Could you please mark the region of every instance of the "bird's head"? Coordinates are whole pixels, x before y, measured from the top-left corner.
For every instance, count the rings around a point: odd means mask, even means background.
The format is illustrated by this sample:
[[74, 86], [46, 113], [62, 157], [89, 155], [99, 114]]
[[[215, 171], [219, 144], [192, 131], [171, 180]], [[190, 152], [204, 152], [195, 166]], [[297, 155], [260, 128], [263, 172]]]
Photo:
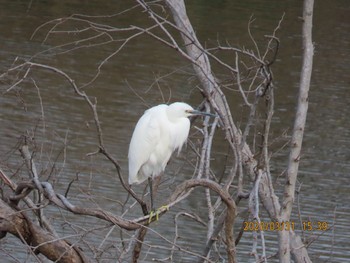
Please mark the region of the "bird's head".
[[186, 103], [180, 102], [176, 102], [171, 104], [170, 104], [168, 108], [168, 117], [173, 120], [175, 120], [178, 118], [189, 117], [195, 115], [203, 115], [215, 117], [217, 116], [209, 113], [203, 112], [196, 110], [194, 110], [191, 106]]

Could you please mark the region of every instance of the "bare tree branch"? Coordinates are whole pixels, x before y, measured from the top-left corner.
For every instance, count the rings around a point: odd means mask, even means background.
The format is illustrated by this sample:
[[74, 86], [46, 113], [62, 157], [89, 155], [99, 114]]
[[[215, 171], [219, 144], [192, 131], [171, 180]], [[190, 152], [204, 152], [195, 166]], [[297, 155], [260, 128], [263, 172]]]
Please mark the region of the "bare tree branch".
[[[148, 26], [132, 25], [120, 28], [104, 23], [109, 18], [114, 18], [123, 12], [108, 16], [90, 16], [75, 14], [65, 18], [52, 20], [37, 28], [32, 37], [36, 37], [44, 30], [43, 42], [49, 41], [52, 35], [74, 35], [79, 39], [66, 42], [38, 53], [22, 64], [17, 63], [0, 77], [16, 75], [5, 92], [17, 92], [18, 87], [31, 77], [33, 69], [43, 69], [53, 72], [67, 80], [76, 95], [87, 104], [93, 117], [96, 136], [96, 151], [88, 154], [88, 156], [102, 153], [113, 166], [121, 184], [128, 195], [125, 202], [116, 200], [123, 207], [122, 215], [117, 215], [99, 208], [74, 205], [66, 195], [73, 182], [68, 185], [65, 195], [60, 194], [61, 189], [54, 190], [55, 185], [40, 178], [35, 162], [35, 152], [30, 152], [27, 144], [21, 147], [22, 156], [25, 162], [30, 180], [22, 180], [17, 186], [0, 168], [0, 179], [9, 187], [12, 194], [3, 198], [4, 207], [11, 205], [18, 208], [15, 216], [23, 230], [17, 232], [8, 225], [0, 225], [0, 236], [12, 233], [26, 243], [27, 232], [38, 231], [39, 236], [45, 232], [40, 226], [30, 222], [29, 215], [51, 232], [53, 237], [31, 246], [31, 250], [36, 252], [47, 245], [53, 246], [60, 240], [67, 251], [71, 250], [83, 259], [74, 245], [57, 236], [42, 212], [50, 204], [77, 215], [95, 217], [107, 222], [110, 229], [96, 251], [89, 247], [94, 255], [101, 255], [107, 251], [101, 251], [116, 227], [120, 232], [121, 244], [111, 249], [118, 250], [117, 260], [122, 262], [128, 254], [133, 262], [141, 261], [140, 256], [148, 248], [145, 257], [149, 257], [151, 249], [158, 248], [171, 250], [170, 257], [163, 259], [174, 261], [174, 251], [178, 250], [198, 258], [198, 262], [212, 262], [220, 260], [236, 261], [236, 245], [244, 234], [243, 227], [235, 240], [233, 236], [237, 207], [242, 199], [248, 199], [250, 214], [244, 215], [245, 220], [252, 219], [259, 223], [261, 207], [265, 208], [272, 220], [285, 221], [290, 220], [299, 161], [301, 144], [307, 109], [307, 91], [301, 87], [309, 84], [311, 78], [304, 74], [304, 69], [310, 69], [312, 65], [304, 63], [297, 115], [293, 132], [292, 145], [282, 206], [279, 201], [272, 183], [273, 176], [270, 171], [271, 145], [274, 141], [270, 137], [270, 132], [274, 110], [274, 88], [272, 66], [276, 60], [280, 42], [276, 35], [283, 20], [283, 15], [271, 35], [265, 36], [266, 46], [261, 50], [251, 31], [252, 17], [248, 24], [248, 33], [253, 45], [253, 50], [232, 47], [228, 42], [225, 47], [218, 42], [216, 47], [204, 48], [198, 39], [186, 12], [184, 0], [149, 1], [138, 0], [136, 5], [125, 11], [141, 8], [149, 17], [152, 24]], [[195, 169], [194, 175], [197, 179], [188, 180], [176, 187], [174, 193], [169, 193], [168, 205], [157, 210], [158, 216], [150, 218], [149, 210], [141, 195], [136, 194], [126, 182], [122, 175], [119, 163], [108, 150], [104, 141], [103, 130], [97, 111], [97, 98], [90, 96], [85, 88], [99, 77], [105, 63], [121, 52], [132, 40], [142, 36], [147, 36], [174, 50], [183, 58], [192, 65], [199, 82], [198, 87], [204, 98], [202, 105], [208, 111], [210, 107], [220, 116], [211, 124], [205, 118], [203, 129], [198, 129], [203, 137], [201, 148], [191, 146], [196, 155], [196, 164], [189, 162]], [[207, 237], [200, 255], [192, 250], [180, 246], [181, 240], [178, 235], [177, 222], [179, 215], [185, 215], [200, 223], [205, 221], [188, 212], [178, 213], [175, 217], [175, 236], [174, 241], [167, 240], [163, 234], [152, 228], [154, 221], [185, 199], [189, 197], [193, 189], [198, 186], [203, 187], [208, 208]], [[78, 85], [73, 78], [62, 69], [35, 62], [41, 57], [73, 52], [73, 50], [100, 47], [112, 43], [116, 47], [97, 65], [95, 73], [87, 83]], [[288, 262], [290, 251], [297, 262], [310, 262], [306, 249], [298, 235], [293, 232], [279, 231], [281, 262]], [[215, 170], [210, 167], [215, 157], [211, 151], [217, 126], [221, 128], [229, 147], [221, 175], [215, 174]], [[254, 233], [252, 252], [258, 262], [267, 261], [264, 231]], [[248, 113], [239, 120], [236, 111], [232, 111], [226, 97], [226, 90], [235, 92], [242, 104], [242, 112]], [[145, 236], [152, 233], [158, 236], [168, 243], [168, 247], [149, 244]], [[128, 218], [128, 214], [134, 205], [139, 205], [144, 216]], [[31, 83], [36, 87], [41, 105], [41, 117], [45, 117], [42, 98], [34, 77]], [[305, 57], [312, 48], [310, 30], [310, 41], [304, 37], [305, 49]], [[260, 125], [259, 119], [262, 102], [265, 102], [265, 114]], [[217, 77], [213, 71], [211, 63], [221, 69]], [[62, 251], [56, 261], [64, 260], [66, 253]], [[262, 252], [258, 253], [258, 241], [260, 233]], [[64, 138], [64, 160], [66, 157], [67, 138]], [[309, 24], [309, 13], [305, 11], [305, 24]], [[223, 244], [226, 248], [226, 255], [218, 248]], [[132, 205], [125, 210], [126, 205], [132, 196]], [[159, 76], [155, 76], [156, 80], [151, 86], [158, 85]], [[256, 138], [261, 138], [261, 145], [256, 146]], [[69, 22], [77, 26], [68, 30]], [[226, 79], [221, 80], [222, 73], [229, 75]], [[38, 199], [30, 199], [34, 195], [40, 195]], [[25, 208], [19, 207], [23, 199]], [[226, 59], [220, 59], [220, 55], [226, 55]], [[89, 190], [93, 186], [90, 178]], [[230, 54], [230, 60], [226, 54]], [[166, 78], [169, 74], [161, 77]]]
[[64, 240], [60, 239], [45, 231], [43, 229], [32, 222], [28, 218], [23, 212], [16, 211], [5, 203], [4, 201], [0, 199], [0, 232], [10, 233], [18, 237], [30, 247], [32, 248], [34, 253], [40, 253], [44, 255], [50, 260], [65, 263], [69, 263], [74, 262], [78, 263], [83, 262], [90, 262], [90, 260], [84, 256], [78, 247], [73, 246]]
[[228, 260], [231, 263], [236, 262], [236, 250], [235, 243], [233, 235], [233, 228], [234, 222], [236, 215], [236, 205], [234, 201], [229, 194], [229, 193], [224, 190], [221, 186], [214, 182], [210, 180], [204, 179], [192, 179], [186, 181], [177, 187], [172, 195], [169, 200], [169, 204], [175, 202], [185, 192], [194, 187], [198, 186], [202, 186], [207, 187], [218, 194], [219, 194], [224, 203], [226, 204], [227, 208], [225, 220], [225, 231], [226, 241]]
[[[303, 56], [303, 60], [300, 78], [300, 82], [298, 100], [291, 143], [291, 149], [289, 157], [284, 193], [283, 203], [281, 208], [280, 217], [280, 222], [286, 222], [290, 220], [292, 208], [294, 202], [295, 188], [298, 172], [299, 164], [301, 156], [301, 150], [305, 126], [308, 107], [308, 95], [310, 87], [313, 59], [314, 47], [312, 41], [313, 8], [314, 2], [313, 0], [304, 0], [303, 15], [303, 24], [302, 28], [303, 46], [304, 51]], [[290, 262], [290, 251], [291, 253], [289, 232], [285, 231], [279, 231], [279, 256], [280, 262]], [[310, 261], [310, 260], [304, 252], [303, 262]]]

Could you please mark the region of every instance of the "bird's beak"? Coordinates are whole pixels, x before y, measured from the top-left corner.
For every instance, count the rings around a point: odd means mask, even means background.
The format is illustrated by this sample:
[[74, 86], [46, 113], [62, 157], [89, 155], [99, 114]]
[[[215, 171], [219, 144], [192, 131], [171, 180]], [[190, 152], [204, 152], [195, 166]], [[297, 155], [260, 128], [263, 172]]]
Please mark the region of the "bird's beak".
[[198, 111], [199, 110], [190, 110], [186, 112], [190, 113], [192, 115], [200, 115], [214, 117], [218, 117], [218, 115], [210, 113]]

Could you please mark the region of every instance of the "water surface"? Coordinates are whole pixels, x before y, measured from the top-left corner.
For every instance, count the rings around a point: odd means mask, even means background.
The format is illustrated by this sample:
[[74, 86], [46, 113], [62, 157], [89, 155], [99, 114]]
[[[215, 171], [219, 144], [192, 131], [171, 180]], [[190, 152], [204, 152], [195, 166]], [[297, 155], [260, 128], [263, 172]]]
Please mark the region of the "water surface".
[[[315, 54], [308, 118], [298, 182], [300, 186], [299, 204], [302, 220], [327, 221], [333, 228], [326, 232], [306, 232], [306, 238], [315, 239], [308, 249], [313, 262], [348, 262], [350, 258], [348, 233], [350, 213], [349, 180], [350, 167], [349, 104], [350, 28], [348, 1], [343, 0], [331, 1], [315, 1], [314, 30]], [[16, 147], [24, 134], [37, 137], [36, 161], [42, 177], [51, 180], [57, 191], [64, 192], [68, 183], [77, 178], [69, 194], [72, 202], [83, 204], [88, 202], [121, 215], [122, 207], [118, 200], [124, 200], [125, 196], [111, 165], [101, 156], [85, 156], [96, 150], [97, 142], [90, 110], [84, 102], [75, 95], [68, 82], [51, 72], [37, 69], [32, 77], [18, 87], [0, 97], [1, 138], [0, 153], [1, 166], [11, 175], [22, 162]], [[103, 66], [100, 75], [86, 90], [92, 96], [97, 96], [99, 114], [107, 148], [120, 163], [125, 177], [127, 173], [127, 150], [132, 130], [138, 118], [149, 106], [170, 101], [185, 101], [195, 105], [200, 102], [200, 95], [195, 87], [197, 83], [190, 66], [173, 51], [149, 38], [139, 38], [130, 41], [125, 49]], [[200, 41], [210, 48], [220, 42], [239, 47], [253, 47], [246, 29], [251, 15], [255, 20], [251, 29], [259, 45], [266, 43], [264, 35], [270, 34], [284, 14], [281, 30], [277, 34], [281, 42], [278, 60], [273, 67], [276, 90], [276, 106], [272, 134], [274, 138], [290, 132], [292, 126], [301, 64], [301, 21], [302, 3], [298, 1], [187, 1], [188, 13]], [[95, 15], [114, 14], [133, 6], [135, 2], [127, 1], [106, 4], [99, 1], [1, 1], [0, 15], [1, 73], [11, 66], [15, 60], [27, 59], [36, 53], [77, 38], [75, 34], [62, 34], [52, 35], [43, 43], [47, 30], [46, 26], [30, 39], [35, 29], [45, 22], [75, 13]], [[48, 52], [37, 60], [58, 67], [68, 73], [80, 86], [92, 79], [100, 62], [118, 47], [118, 43], [110, 43], [97, 48], [88, 48], [58, 55]], [[75, 227], [66, 223], [71, 219], [78, 220], [79, 227], [85, 227], [88, 233], [86, 239], [89, 243], [106, 251], [102, 256], [105, 262], [114, 262], [116, 257], [113, 242], [120, 242], [119, 230], [115, 229], [109, 239], [102, 241], [111, 228], [93, 218], [81, 218], [53, 208], [48, 213], [62, 236], [72, 234]], [[189, 210], [205, 217], [203, 193], [196, 190], [191, 197], [164, 216], [154, 227], [166, 240], [174, 240], [173, 223], [176, 213], [183, 210]], [[167, 173], [168, 177], [159, 190], [160, 199], [167, 198], [175, 175], [178, 182], [191, 177], [193, 171], [186, 161], [194, 156], [185, 151], [171, 163]], [[206, 234], [205, 229], [196, 223], [181, 218], [180, 235], [191, 232], [191, 239], [180, 240], [180, 244], [200, 253]], [[156, 234], [150, 233], [147, 241], [150, 246], [148, 252], [142, 255], [144, 262], [168, 257], [170, 252], [161, 248], [166, 242]], [[111, 24], [118, 27], [150, 24], [147, 16], [139, 13], [139, 8], [124, 15], [116, 16]], [[285, 170], [287, 149], [277, 152], [281, 145], [277, 145], [270, 150], [277, 151], [273, 160], [273, 174], [276, 178]], [[250, 255], [252, 236], [247, 232], [237, 248], [239, 260], [243, 262], [255, 261]], [[28, 256], [23, 248], [11, 245], [11, 239], [3, 239], [1, 252], [4, 256], [11, 252], [18, 259], [23, 260]], [[226, 148], [225, 143], [219, 140], [215, 147], [213, 169], [220, 171]], [[237, 123], [241, 120], [236, 92], [226, 91]], [[268, 256], [276, 253], [276, 233], [266, 233]], [[179, 253], [175, 254], [177, 262], [193, 262], [194, 257], [186, 253]], [[9, 87], [6, 82], [1, 82], [1, 92]], [[20, 174], [25, 177], [25, 169], [20, 169]], [[133, 215], [140, 215], [140, 211], [136, 208]], [[143, 188], [138, 186], [137, 191], [142, 192]], [[71, 240], [80, 240], [78, 235]]]

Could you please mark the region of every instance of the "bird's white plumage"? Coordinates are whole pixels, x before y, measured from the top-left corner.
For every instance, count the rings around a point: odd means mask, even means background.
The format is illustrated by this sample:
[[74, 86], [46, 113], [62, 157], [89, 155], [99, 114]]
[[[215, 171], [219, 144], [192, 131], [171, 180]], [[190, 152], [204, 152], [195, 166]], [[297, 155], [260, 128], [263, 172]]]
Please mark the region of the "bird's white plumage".
[[129, 184], [140, 184], [148, 178], [153, 178], [161, 174], [164, 170], [170, 158], [172, 153], [176, 150], [180, 151], [188, 136], [190, 127], [190, 120], [186, 117], [190, 116], [193, 109], [190, 105], [181, 102], [177, 102], [169, 105], [162, 104], [151, 108], [145, 112], [136, 125], [130, 142], [128, 158], [129, 160]]

